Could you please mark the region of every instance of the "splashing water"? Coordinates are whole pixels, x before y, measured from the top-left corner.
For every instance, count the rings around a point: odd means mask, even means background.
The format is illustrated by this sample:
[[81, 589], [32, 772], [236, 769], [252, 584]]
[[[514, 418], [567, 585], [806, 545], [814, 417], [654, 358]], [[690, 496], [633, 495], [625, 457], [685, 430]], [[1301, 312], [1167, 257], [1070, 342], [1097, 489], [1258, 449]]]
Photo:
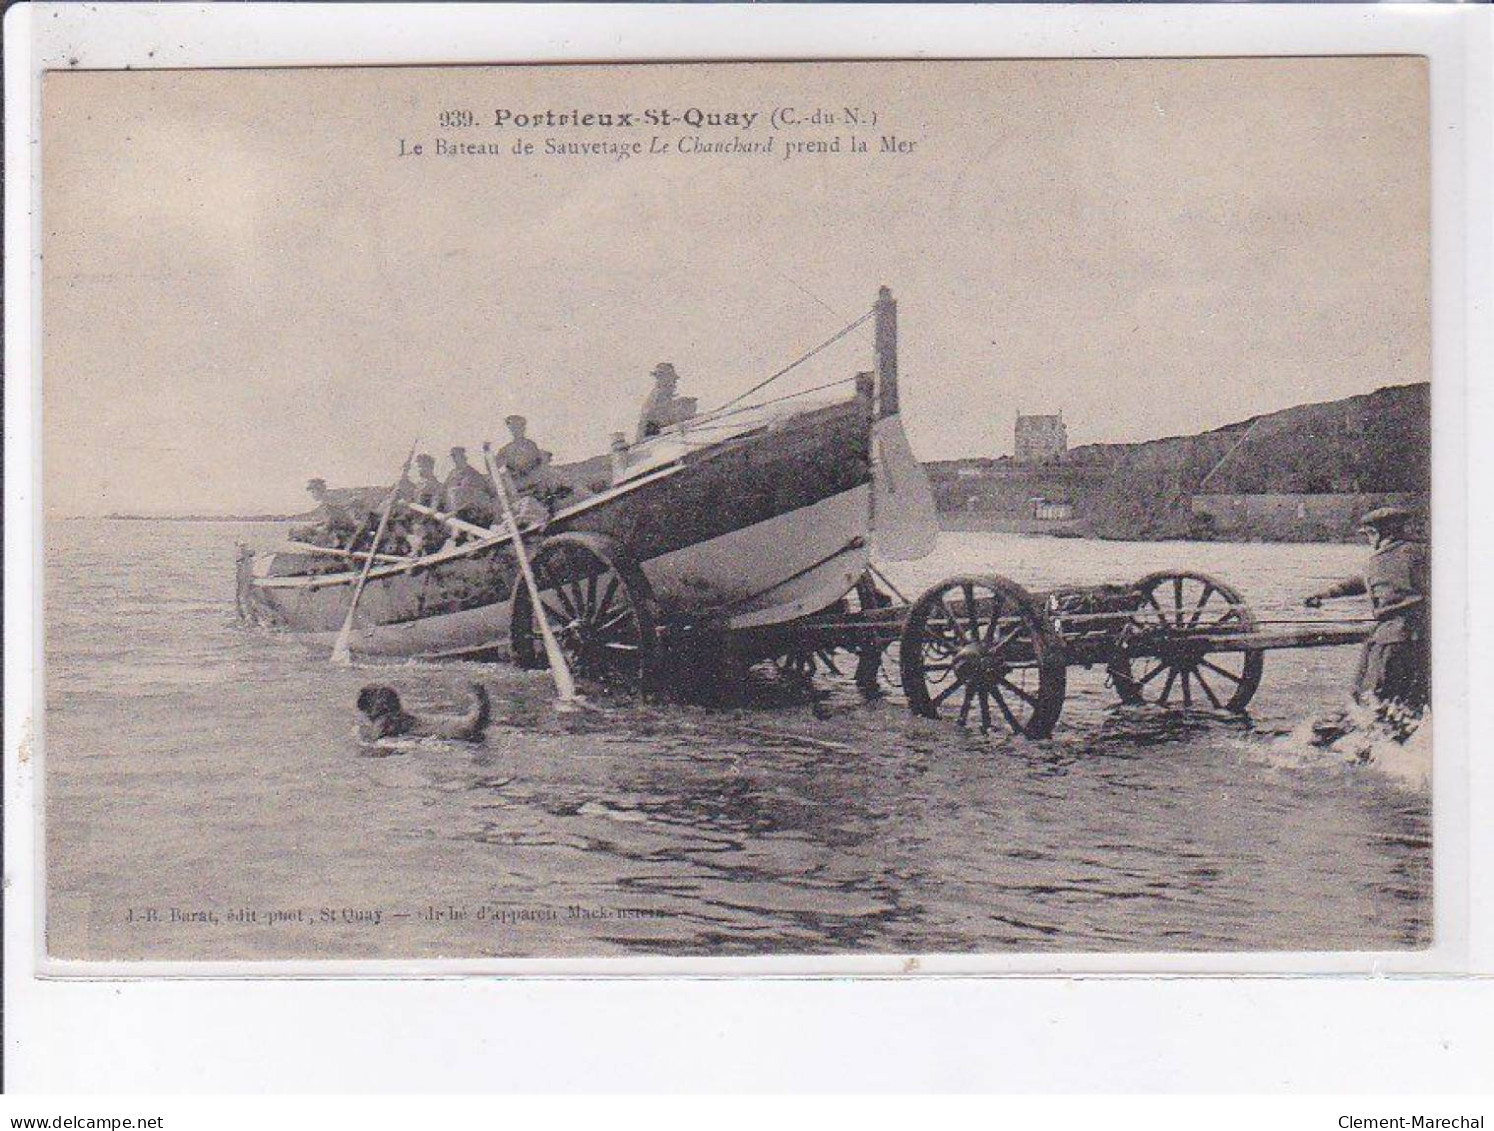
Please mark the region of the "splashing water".
[[1432, 767], [1432, 711], [1414, 714], [1396, 706], [1350, 703], [1340, 713], [1320, 719], [1301, 721], [1278, 744], [1278, 749], [1287, 756], [1309, 761], [1327, 759], [1381, 773], [1406, 787], [1423, 792], [1430, 792]]

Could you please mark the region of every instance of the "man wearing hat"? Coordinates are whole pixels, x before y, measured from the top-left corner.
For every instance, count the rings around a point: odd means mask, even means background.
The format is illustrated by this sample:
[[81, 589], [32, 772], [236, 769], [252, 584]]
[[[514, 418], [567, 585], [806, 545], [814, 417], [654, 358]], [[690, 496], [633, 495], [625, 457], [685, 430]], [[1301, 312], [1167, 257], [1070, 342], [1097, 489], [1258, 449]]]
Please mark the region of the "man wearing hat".
[[344, 501], [347, 491], [333, 492], [322, 477], [308, 480], [307, 491], [318, 506], [307, 517], [311, 520], [309, 525], [293, 528], [290, 534], [291, 540], [329, 547], [342, 547], [350, 541], [358, 528], [353, 509]]
[[435, 459], [431, 455], [423, 453], [417, 456], [416, 463], [418, 477], [414, 484], [413, 500], [426, 507], [439, 508], [443, 492], [443, 484], [435, 472]]
[[514, 414], [507, 417], [505, 421], [512, 437], [511, 441], [499, 448], [496, 454], [496, 462], [499, 467], [506, 468], [516, 491], [521, 495], [539, 496], [544, 494], [547, 486], [546, 468], [551, 456], [526, 435], [527, 419], [521, 415]]
[[[416, 458], [417, 476], [407, 497], [422, 506], [440, 510], [445, 487], [435, 472], [435, 458], [429, 454], [421, 453]], [[439, 520], [426, 516], [410, 522], [406, 538], [408, 551], [416, 556], [441, 546], [449, 537], [446, 528]]]
[[443, 494], [443, 510], [464, 520], [482, 526], [490, 526], [494, 521], [496, 498], [493, 487], [487, 476], [468, 464], [466, 448], [458, 446], [450, 450], [453, 469], [445, 482]]
[[645, 401], [640, 417], [635, 442], [640, 442], [696, 415], [696, 399], [676, 397], [678, 375], [670, 362], [661, 362], [651, 372], [656, 384]]
[[1367, 535], [1373, 551], [1362, 577], [1349, 578], [1305, 599], [1306, 606], [1317, 608], [1327, 599], [1364, 594], [1369, 596], [1377, 625], [1364, 647], [1355, 675], [1354, 701], [1397, 705], [1419, 712], [1428, 703], [1430, 658], [1429, 625], [1429, 566], [1426, 546], [1405, 536], [1413, 515], [1402, 507], [1386, 506], [1371, 511], [1362, 518], [1359, 529]]

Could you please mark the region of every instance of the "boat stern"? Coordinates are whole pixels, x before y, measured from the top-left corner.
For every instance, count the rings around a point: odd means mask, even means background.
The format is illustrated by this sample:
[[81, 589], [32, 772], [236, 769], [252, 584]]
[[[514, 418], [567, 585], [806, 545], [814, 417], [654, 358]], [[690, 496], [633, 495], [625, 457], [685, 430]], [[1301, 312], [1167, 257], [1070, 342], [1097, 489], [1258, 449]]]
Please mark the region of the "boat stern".
[[277, 560], [286, 556], [272, 552], [259, 552], [242, 543], [236, 543], [235, 582], [235, 606], [240, 622], [265, 627], [283, 627], [286, 619], [278, 605], [257, 581], [276, 575]]

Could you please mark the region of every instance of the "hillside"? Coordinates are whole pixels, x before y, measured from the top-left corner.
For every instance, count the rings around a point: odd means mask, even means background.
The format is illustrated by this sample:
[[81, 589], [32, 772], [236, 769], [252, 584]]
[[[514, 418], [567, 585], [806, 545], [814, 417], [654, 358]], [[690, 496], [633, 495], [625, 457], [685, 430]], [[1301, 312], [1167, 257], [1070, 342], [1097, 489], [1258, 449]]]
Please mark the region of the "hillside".
[[[1250, 496], [1238, 506], [1251, 512], [1250, 499], [1271, 496], [1423, 496], [1430, 491], [1430, 391], [1427, 383], [1388, 387], [1339, 401], [1296, 406], [1195, 435], [1130, 444], [1086, 445], [1040, 467], [1024, 468], [1010, 459], [942, 461], [928, 465], [942, 506], [979, 509], [979, 490], [989, 493], [993, 511], [1034, 493], [1068, 500], [1087, 531], [1103, 537], [1135, 539], [1209, 536], [1213, 519], [1199, 513], [1199, 501]], [[1262, 537], [1339, 537], [1344, 520], [1334, 515], [1293, 532], [1286, 529], [1245, 529], [1244, 534]]]
[[[1218, 493], [1418, 492], [1430, 489], [1430, 392], [1428, 383], [1385, 387], [1372, 393], [1331, 402], [1302, 405], [1247, 420], [1194, 436], [1168, 438], [1136, 444], [1082, 446], [1069, 451], [1064, 463], [1197, 470], [1197, 480], [1190, 485]], [[1406, 459], [1407, 452], [1419, 453], [1420, 458]]]

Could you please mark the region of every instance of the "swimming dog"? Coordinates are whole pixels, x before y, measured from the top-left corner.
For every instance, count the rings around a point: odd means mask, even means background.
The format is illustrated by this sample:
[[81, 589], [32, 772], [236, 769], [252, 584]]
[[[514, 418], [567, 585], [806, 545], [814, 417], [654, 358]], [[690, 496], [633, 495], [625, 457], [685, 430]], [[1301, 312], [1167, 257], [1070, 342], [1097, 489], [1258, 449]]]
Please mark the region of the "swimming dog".
[[487, 690], [480, 684], [472, 683], [468, 685], [471, 702], [469, 710], [461, 715], [437, 715], [422, 717], [405, 711], [398, 694], [393, 688], [382, 685], [369, 685], [360, 690], [357, 700], [357, 708], [361, 716], [358, 725], [359, 737], [367, 743], [397, 737], [428, 737], [475, 742], [481, 740], [491, 719], [491, 706]]

